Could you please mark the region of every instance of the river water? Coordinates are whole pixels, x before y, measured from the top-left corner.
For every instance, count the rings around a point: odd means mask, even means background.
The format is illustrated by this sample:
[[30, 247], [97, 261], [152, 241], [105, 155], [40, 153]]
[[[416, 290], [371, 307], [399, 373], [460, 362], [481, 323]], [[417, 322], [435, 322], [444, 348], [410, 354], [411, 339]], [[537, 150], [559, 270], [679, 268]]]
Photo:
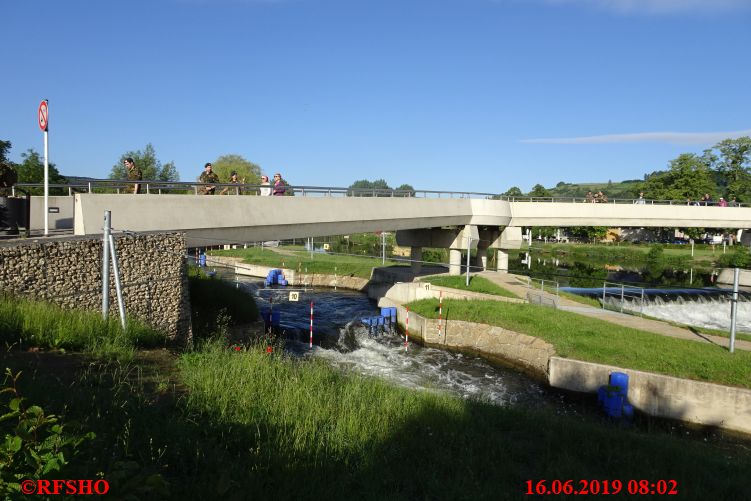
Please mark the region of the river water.
[[[480, 357], [421, 346], [411, 341], [405, 350], [404, 336], [393, 331], [371, 336], [358, 319], [362, 317], [379, 315], [379, 307], [364, 294], [347, 290], [279, 288], [265, 288], [259, 279], [228, 275], [226, 279], [234, 279], [238, 286], [250, 291], [255, 297], [259, 309], [272, 308], [281, 313], [281, 329], [285, 334], [287, 351], [300, 357], [316, 357], [327, 361], [333, 366], [384, 379], [399, 386], [429, 391], [446, 392], [466, 398], [472, 398], [500, 405], [546, 408], [556, 413], [576, 416], [597, 412], [595, 399], [557, 391], [513, 369], [491, 365]], [[314, 347], [309, 349], [310, 309], [311, 300], [314, 304]], [[299, 291], [298, 302], [289, 300], [290, 291]]]

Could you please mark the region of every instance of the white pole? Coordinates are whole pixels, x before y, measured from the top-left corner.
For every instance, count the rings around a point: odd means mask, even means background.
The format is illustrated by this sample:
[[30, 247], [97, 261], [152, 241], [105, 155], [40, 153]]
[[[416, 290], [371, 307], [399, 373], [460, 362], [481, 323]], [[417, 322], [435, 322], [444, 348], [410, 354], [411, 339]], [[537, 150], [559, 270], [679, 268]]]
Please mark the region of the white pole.
[[108, 315], [109, 309], [109, 239], [111, 223], [110, 221], [111, 215], [111, 211], [105, 211], [104, 216], [103, 241], [102, 275], [102, 314], [104, 319], [106, 320]]
[[[49, 193], [49, 162], [48, 164], [49, 152], [48, 129], [49, 112], [48, 111], [47, 122], [47, 127], [44, 132], [44, 235], [49, 236], [49, 199], [48, 201]], [[48, 99], [44, 101], [48, 104]]]
[[692, 238], [691, 243], [691, 256], [693, 259], [694, 255], [694, 242]]
[[385, 253], [386, 241], [386, 237], [385, 232], [382, 232], [382, 265], [385, 266], [385, 257], [386, 251]]
[[121, 321], [121, 325], [124, 331], [126, 328], [126, 324], [125, 311], [120, 278], [119, 268], [113, 234], [109, 233], [109, 244], [112, 260], [113, 269], [119, 312]]
[[734, 277], [733, 292], [731, 306], [731, 326], [730, 339], [729, 350], [732, 354], [734, 351], [735, 337], [736, 329], [737, 307], [738, 298], [739, 282], [739, 268], [736, 267], [734, 270]]

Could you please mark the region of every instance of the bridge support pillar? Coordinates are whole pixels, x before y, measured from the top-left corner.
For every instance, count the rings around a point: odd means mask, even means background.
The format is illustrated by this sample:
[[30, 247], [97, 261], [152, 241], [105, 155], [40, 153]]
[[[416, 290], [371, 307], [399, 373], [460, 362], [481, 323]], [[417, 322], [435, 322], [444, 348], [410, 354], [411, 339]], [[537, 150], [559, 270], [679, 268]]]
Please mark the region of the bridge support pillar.
[[422, 247], [416, 246], [412, 246], [410, 252], [411, 265], [411, 269], [414, 274], [418, 274], [421, 272], [422, 264]]
[[462, 254], [460, 249], [449, 249], [449, 275], [454, 276], [461, 275], [461, 270]]
[[509, 255], [507, 250], [499, 249], [497, 251], [497, 260], [496, 258], [497, 266], [497, 270], [500, 272], [508, 272], [508, 261]]
[[487, 268], [487, 246], [482, 246], [478, 245], [477, 252], [475, 259], [475, 263], [474, 264], [476, 271], [485, 271]]

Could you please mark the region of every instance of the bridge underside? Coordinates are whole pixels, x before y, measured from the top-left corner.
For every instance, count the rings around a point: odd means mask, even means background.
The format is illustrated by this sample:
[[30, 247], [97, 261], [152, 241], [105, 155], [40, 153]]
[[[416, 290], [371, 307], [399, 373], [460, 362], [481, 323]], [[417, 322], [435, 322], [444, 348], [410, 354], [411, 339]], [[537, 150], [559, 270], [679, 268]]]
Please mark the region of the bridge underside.
[[751, 228], [751, 208], [703, 207], [676, 205], [651, 205], [521, 202], [473, 199], [366, 198], [360, 197], [341, 198], [171, 195], [124, 195], [76, 194], [74, 216], [75, 235], [101, 234], [104, 210], [111, 210], [113, 229], [139, 232], [154, 231], [185, 231], [189, 246], [200, 246], [223, 242], [249, 242], [379, 231], [407, 230], [472, 225], [489, 228], [551, 226], [666, 227]]

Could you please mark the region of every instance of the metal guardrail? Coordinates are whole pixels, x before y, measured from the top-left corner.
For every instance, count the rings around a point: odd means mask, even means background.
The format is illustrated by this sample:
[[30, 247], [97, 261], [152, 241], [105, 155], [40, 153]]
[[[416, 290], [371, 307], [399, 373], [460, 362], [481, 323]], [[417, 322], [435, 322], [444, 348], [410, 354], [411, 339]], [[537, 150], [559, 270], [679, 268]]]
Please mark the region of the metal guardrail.
[[559, 292], [560, 286], [559, 282], [552, 280], [537, 279], [527, 276], [527, 288], [532, 289], [538, 289], [535, 285], [536, 281], [540, 283], [539, 289], [545, 293], [545, 285], [547, 281], [549, 289], [555, 287], [555, 295], [559, 297]]
[[[498, 200], [513, 202], [559, 203], [592, 203], [592, 200], [582, 197], [549, 197], [507, 196], [489, 193], [452, 191], [426, 190], [369, 189], [357, 188], [306, 186], [297, 186], [287, 185], [286, 189], [293, 192], [295, 196], [346, 197], [434, 198], [464, 198]], [[220, 191], [227, 187], [229, 193], [236, 195], [260, 195], [260, 188], [269, 188], [269, 185], [222, 183], [209, 183], [150, 180], [142, 180], [138, 182], [146, 194], [198, 194], [203, 186], [215, 186]], [[134, 185], [134, 180], [91, 179], [84, 182], [61, 184], [49, 184], [50, 189], [61, 189], [68, 192], [68, 197], [78, 193], [121, 193]], [[680, 205], [695, 206], [685, 201], [661, 200], [613, 199], [606, 202], [599, 201], [596, 203], [639, 205]], [[42, 183], [18, 183], [16, 186], [27, 189], [44, 187]], [[722, 208], [748, 207], [748, 204], [735, 203], [731, 205]], [[699, 205], [718, 207], [717, 202], [708, 202]], [[15, 197], [15, 186], [12, 191]]]
[[639, 315], [643, 317], [643, 313], [645, 294], [644, 296], [645, 289], [640, 287], [632, 286], [621, 283], [606, 282], [603, 283], [602, 294], [602, 308], [606, 310], [606, 298], [608, 297], [620, 298], [620, 312], [622, 313], [624, 309], [624, 306], [627, 301], [632, 303], [638, 300], [639, 302]]

